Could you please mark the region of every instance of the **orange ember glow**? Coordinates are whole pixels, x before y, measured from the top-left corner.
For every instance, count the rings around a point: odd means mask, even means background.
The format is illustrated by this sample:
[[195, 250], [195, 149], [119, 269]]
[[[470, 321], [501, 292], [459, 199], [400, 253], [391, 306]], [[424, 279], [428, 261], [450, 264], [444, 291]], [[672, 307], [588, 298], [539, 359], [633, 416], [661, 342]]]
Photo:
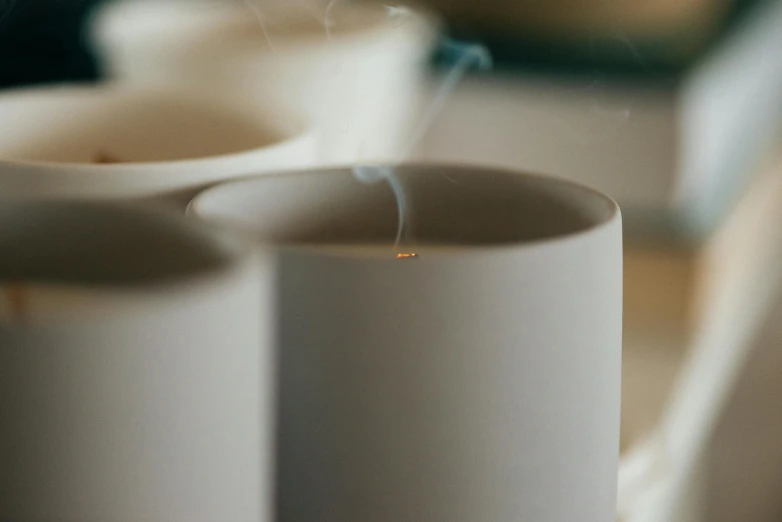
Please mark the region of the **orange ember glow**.
[[98, 164], [110, 164], [121, 163], [121, 161], [115, 157], [100, 150], [93, 158], [93, 163]]
[[419, 256], [415, 253], [400, 253], [397, 255], [397, 259], [417, 258]]
[[8, 291], [8, 295], [12, 310], [14, 314], [17, 318], [21, 318], [25, 315], [26, 305], [26, 292], [24, 287], [20, 284], [9, 286]]

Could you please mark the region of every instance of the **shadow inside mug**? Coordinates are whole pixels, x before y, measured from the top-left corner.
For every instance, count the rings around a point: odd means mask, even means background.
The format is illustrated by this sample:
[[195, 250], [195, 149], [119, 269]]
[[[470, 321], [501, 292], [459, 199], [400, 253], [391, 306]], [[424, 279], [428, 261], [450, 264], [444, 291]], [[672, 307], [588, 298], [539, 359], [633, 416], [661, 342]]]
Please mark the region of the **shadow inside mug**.
[[0, 205], [0, 253], [10, 253], [0, 256], [0, 282], [75, 283], [90, 285], [136, 285], [181, 279], [218, 270], [231, 261], [234, 246], [228, 241], [216, 241], [206, 228], [190, 226], [177, 217], [134, 209], [83, 203], [23, 202], [6, 202]]

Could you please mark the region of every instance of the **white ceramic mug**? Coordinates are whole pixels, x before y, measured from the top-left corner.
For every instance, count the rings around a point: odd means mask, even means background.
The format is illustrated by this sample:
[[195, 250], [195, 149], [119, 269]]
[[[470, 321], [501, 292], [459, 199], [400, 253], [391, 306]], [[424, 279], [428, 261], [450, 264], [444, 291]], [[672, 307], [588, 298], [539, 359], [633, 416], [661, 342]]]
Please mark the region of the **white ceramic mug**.
[[272, 276], [270, 256], [230, 237], [166, 215], [81, 203], [1, 202], [0, 207], [0, 519], [24, 522], [42, 520], [254, 522], [271, 520], [272, 460]]
[[300, 167], [311, 164], [314, 154], [315, 138], [304, 122], [283, 109], [250, 109], [238, 99], [225, 99], [200, 92], [162, 88], [138, 88], [111, 85], [79, 86], [72, 85], [0, 92], [0, 144], [0, 196], [8, 198], [118, 200], [147, 200], [178, 204], [183, 209], [195, 193], [214, 182], [257, 172]]
[[[555, 521], [604, 522], [615, 519], [621, 380], [622, 243], [620, 210], [608, 197], [579, 185], [551, 178], [481, 168], [430, 165], [399, 167], [390, 181], [345, 170], [300, 173], [221, 184], [199, 195], [188, 208], [195, 216], [232, 224], [280, 248], [281, 347], [278, 520], [289, 522], [336, 520], [343, 522], [414, 520], [433, 522], [550, 522]], [[392, 186], [402, 193], [406, 217], [404, 242], [395, 246], [399, 207]]]
[[417, 105], [427, 59], [435, 44], [437, 26], [432, 16], [417, 8], [393, 7], [380, 2], [358, 2], [342, 0], [243, 0], [227, 1], [203, 0], [125, 0], [108, 4], [96, 14], [92, 27], [93, 38], [109, 77], [125, 82], [197, 86], [217, 93], [241, 93], [245, 98], [281, 102], [303, 112], [319, 129], [319, 161], [331, 164], [383, 159], [397, 161], [408, 146], [407, 141], [411, 126], [417, 123]]

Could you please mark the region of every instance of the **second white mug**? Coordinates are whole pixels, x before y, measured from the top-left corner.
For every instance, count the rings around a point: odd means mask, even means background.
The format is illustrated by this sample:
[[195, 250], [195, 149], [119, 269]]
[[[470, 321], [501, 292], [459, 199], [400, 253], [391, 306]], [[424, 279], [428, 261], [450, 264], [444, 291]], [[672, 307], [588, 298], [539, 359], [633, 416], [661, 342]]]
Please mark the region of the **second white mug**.
[[24, 522], [40, 520], [215, 522], [265, 522], [271, 520], [273, 396], [274, 362], [272, 356], [272, 258], [229, 236], [163, 215], [82, 203], [1, 202], [0, 207], [0, 519]]

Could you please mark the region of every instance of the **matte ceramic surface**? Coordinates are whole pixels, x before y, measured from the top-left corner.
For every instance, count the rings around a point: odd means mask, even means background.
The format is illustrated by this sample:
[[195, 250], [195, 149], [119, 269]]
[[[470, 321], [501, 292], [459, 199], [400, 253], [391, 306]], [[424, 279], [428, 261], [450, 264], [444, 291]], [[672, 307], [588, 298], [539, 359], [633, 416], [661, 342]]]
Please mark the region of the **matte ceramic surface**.
[[270, 520], [272, 407], [271, 312], [271, 270], [269, 257], [229, 237], [160, 215], [85, 204], [0, 203], [0, 521], [97, 521], [256, 522]]
[[222, 100], [202, 93], [162, 88], [137, 88], [114, 86], [58, 86], [0, 93], [0, 126], [6, 130], [0, 134], [0, 193], [3, 197], [108, 200], [157, 200], [179, 203], [182, 208], [193, 195], [211, 183], [260, 171], [293, 168], [309, 164], [314, 152], [314, 139], [303, 122], [283, 110], [248, 109], [235, 100]]
[[319, 128], [319, 161], [333, 164], [380, 158], [397, 160], [405, 148], [411, 125], [417, 122], [417, 98], [426, 63], [435, 42], [435, 22], [420, 10], [369, 2], [317, 1], [268, 2], [255, 0], [228, 2], [205, 0], [126, 0], [108, 4], [96, 17], [92, 30], [96, 45], [110, 77], [126, 82], [197, 86], [228, 95], [239, 92], [247, 99], [265, 103], [282, 102], [299, 110], [312, 119]]
[[402, 244], [393, 245], [398, 228], [398, 205], [388, 181], [338, 170], [294, 174], [222, 184], [197, 196], [188, 211], [197, 216], [231, 224], [279, 247], [281, 381], [278, 519], [284, 521], [340, 520], [346, 522], [377, 520], [417, 520], [435, 522], [581, 521], [604, 522], [615, 519], [620, 399], [622, 275], [621, 219], [618, 208], [607, 197], [581, 186], [550, 178], [476, 168], [437, 166], [401, 166], [392, 180], [405, 196], [406, 224]]

